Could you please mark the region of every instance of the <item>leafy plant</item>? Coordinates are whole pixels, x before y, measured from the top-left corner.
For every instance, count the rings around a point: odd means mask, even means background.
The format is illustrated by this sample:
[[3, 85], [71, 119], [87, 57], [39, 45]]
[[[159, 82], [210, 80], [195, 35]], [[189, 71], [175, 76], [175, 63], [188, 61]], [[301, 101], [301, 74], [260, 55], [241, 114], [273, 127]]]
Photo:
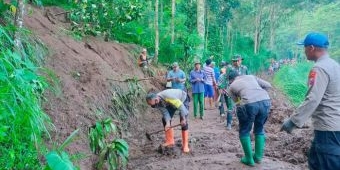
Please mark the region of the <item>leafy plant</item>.
[[123, 111], [126, 115], [127, 114], [134, 112], [137, 107], [139, 99], [142, 98], [145, 93], [146, 93], [142, 86], [138, 83], [136, 79], [135, 80], [129, 81], [128, 84], [127, 89], [125, 90], [118, 86], [115, 86], [113, 91], [114, 91], [113, 99], [112, 100], [113, 104], [115, 107], [115, 112], [118, 113], [119, 111]]
[[97, 164], [97, 169], [103, 169], [105, 164], [111, 170], [117, 169], [121, 167], [125, 167], [128, 161], [128, 156], [129, 156], [128, 152], [129, 148], [125, 140], [116, 138], [117, 134], [117, 129], [112, 120], [109, 118], [102, 121], [97, 121], [96, 124], [89, 129], [90, 148], [93, 153], [99, 156], [99, 160]]
[[73, 141], [76, 135], [79, 131], [79, 129], [78, 129], [74, 131], [57, 149], [49, 152], [45, 157], [47, 161], [48, 165], [46, 169], [49, 170], [74, 170], [75, 168], [72, 162], [69, 157], [68, 153], [64, 151], [67, 146]]
[[54, 151], [47, 153], [46, 157], [48, 164], [48, 168], [45, 169], [49, 170], [47, 169], [54, 170], [71, 170], [75, 169], [72, 162], [71, 161], [67, 153], [65, 152], [57, 153], [59, 152]]
[[82, 35], [91, 35], [95, 36], [102, 35], [107, 40], [112, 32], [113, 28], [123, 25], [141, 16], [141, 4], [136, 0], [130, 1], [132, 0], [80, 0], [76, 5], [75, 9], [70, 13], [70, 18], [72, 21], [72, 30]]

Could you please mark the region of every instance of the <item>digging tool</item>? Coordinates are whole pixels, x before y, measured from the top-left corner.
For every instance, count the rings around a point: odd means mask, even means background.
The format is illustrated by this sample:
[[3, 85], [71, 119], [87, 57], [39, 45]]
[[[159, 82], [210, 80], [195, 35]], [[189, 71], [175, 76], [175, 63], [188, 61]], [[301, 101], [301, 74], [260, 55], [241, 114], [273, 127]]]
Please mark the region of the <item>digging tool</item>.
[[[157, 130], [159, 131], [155, 131], [150, 133], [146, 132], [146, 134], [145, 134], [148, 140], [152, 141], [151, 136], [151, 135], [156, 134], [160, 132], [166, 131], [164, 130]], [[170, 128], [174, 128], [182, 125], [180, 124], [176, 124], [178, 125], [170, 126]]]
[[218, 107], [222, 105], [221, 100], [220, 102], [221, 96], [221, 95], [220, 93], [216, 101], [215, 107]]

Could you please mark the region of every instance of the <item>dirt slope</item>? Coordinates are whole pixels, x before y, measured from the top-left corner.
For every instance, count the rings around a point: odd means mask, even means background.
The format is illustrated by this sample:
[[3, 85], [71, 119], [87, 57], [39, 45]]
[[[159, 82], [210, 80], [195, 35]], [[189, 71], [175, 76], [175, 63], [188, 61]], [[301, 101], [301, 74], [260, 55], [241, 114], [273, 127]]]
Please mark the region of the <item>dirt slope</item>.
[[[50, 115], [56, 128], [52, 135], [58, 141], [63, 141], [74, 129], [81, 128], [80, 138], [69, 147], [70, 153], [81, 153], [88, 156], [79, 162], [81, 169], [92, 169], [96, 158], [90, 155], [86, 133], [89, 126], [93, 124], [97, 118], [104, 115], [98, 113], [103, 112], [105, 116], [112, 114], [112, 86], [126, 87], [126, 84], [110, 81], [109, 78], [122, 79], [129, 75], [144, 77], [136, 64], [134, 53], [139, 50], [137, 46], [105, 42], [95, 39], [90, 39], [82, 41], [76, 41], [69, 36], [65, 30], [66, 24], [61, 22], [63, 18], [50, 21], [41, 10], [35, 9], [25, 20], [26, 25], [50, 48], [51, 53], [46, 62], [46, 66], [55, 72], [60, 79], [61, 89], [61, 94], [56, 96], [52, 94], [48, 94], [48, 103], [45, 107], [46, 112]], [[134, 118], [129, 132], [123, 132], [123, 137], [127, 139], [130, 146], [130, 162], [128, 169], [215, 169], [249, 169], [239, 163], [239, 157], [243, 155], [238, 138], [236, 118], [232, 131], [226, 131], [219, 117], [217, 110], [207, 111], [206, 118], [203, 122], [190, 117], [190, 133], [192, 154], [183, 156], [177, 146], [176, 155], [168, 156], [157, 153], [156, 149], [163, 139], [163, 134], [156, 135], [153, 142], [147, 141], [145, 137], [145, 130], [149, 131], [161, 129], [160, 114], [155, 110], [140, 110], [141, 114]], [[278, 92], [276, 96], [272, 95], [274, 99], [274, 109], [267, 125], [267, 147], [263, 164], [252, 169], [306, 169], [306, 152], [310, 142], [310, 129], [297, 130], [293, 136], [278, 131], [284, 118], [291, 114], [290, 106], [282, 101], [287, 100]], [[146, 82], [142, 82], [146, 90], [154, 86]], [[180, 130], [176, 130], [176, 139], [180, 144]], [[61, 9], [55, 8], [47, 8], [54, 13], [59, 13]]]
[[[65, 29], [68, 25], [56, 20], [52, 22], [44, 16], [44, 11], [34, 8], [33, 13], [25, 18], [25, 24], [36, 35], [41, 39], [50, 50], [50, 55], [47, 59], [46, 63], [46, 67], [54, 71], [60, 81], [61, 94], [56, 95], [52, 94], [48, 94], [48, 101], [45, 107], [46, 112], [49, 114], [56, 128], [53, 137], [58, 136], [57, 141], [62, 141], [66, 139], [69, 134], [78, 128], [81, 128], [80, 139], [76, 140], [69, 148], [70, 153], [81, 153], [86, 155], [90, 155], [88, 140], [86, 135], [88, 127], [94, 124], [98, 117], [112, 114], [112, 87], [117, 86], [126, 87], [125, 83], [114, 82], [107, 79], [124, 79], [132, 76], [145, 77], [137, 66], [135, 52], [141, 49], [134, 45], [121, 44], [110, 42], [104, 42], [97, 39], [89, 39], [82, 41], [76, 41], [68, 35]], [[92, 169], [91, 165], [93, 164], [95, 158], [90, 156], [79, 162], [81, 169]], [[61, 9], [55, 8], [46, 8], [53, 13], [59, 13]], [[154, 87], [147, 83], [141, 82], [148, 87]], [[98, 115], [99, 111], [105, 115]]]

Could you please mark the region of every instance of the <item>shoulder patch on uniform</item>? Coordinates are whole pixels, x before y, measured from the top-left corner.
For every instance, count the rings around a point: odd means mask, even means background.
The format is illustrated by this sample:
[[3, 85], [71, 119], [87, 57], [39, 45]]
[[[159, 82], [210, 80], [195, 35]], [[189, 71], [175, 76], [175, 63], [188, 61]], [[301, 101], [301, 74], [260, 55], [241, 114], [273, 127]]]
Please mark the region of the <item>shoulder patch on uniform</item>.
[[313, 86], [314, 85], [316, 80], [316, 76], [317, 74], [315, 70], [311, 70], [309, 74], [308, 83], [309, 86]]

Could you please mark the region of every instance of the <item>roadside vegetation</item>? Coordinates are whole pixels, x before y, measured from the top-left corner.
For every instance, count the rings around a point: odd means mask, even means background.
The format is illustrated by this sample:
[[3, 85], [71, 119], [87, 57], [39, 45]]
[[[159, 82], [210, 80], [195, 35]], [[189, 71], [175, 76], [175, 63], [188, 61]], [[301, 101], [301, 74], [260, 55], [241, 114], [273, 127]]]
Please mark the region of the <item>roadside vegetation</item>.
[[305, 97], [305, 95], [308, 89], [307, 85], [308, 77], [309, 72], [312, 67], [313, 63], [311, 62], [305, 62], [301, 63], [297, 63], [296, 65], [290, 66], [285, 66], [280, 69], [275, 75], [273, 81], [276, 87], [283, 91], [294, 105], [297, 106], [302, 103]]

